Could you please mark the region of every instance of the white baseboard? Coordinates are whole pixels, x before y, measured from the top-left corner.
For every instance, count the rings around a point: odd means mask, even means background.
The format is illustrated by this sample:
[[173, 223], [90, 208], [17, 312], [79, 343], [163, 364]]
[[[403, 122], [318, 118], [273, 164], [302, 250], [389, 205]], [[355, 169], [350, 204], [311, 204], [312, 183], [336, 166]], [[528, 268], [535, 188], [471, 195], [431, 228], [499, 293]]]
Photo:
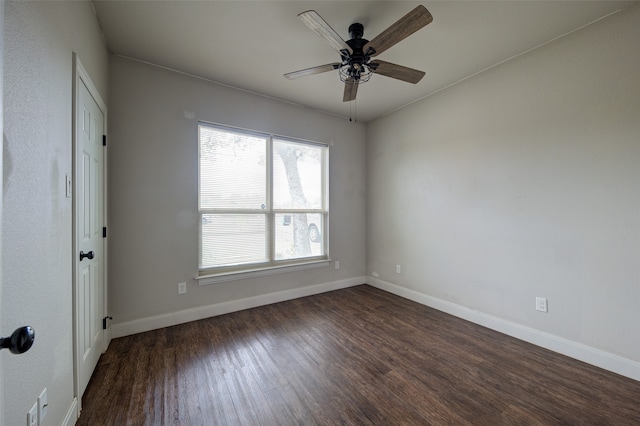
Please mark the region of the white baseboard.
[[375, 287], [438, 310], [505, 334], [598, 367], [635, 380], [640, 381], [640, 363], [582, 344], [525, 326], [502, 319], [453, 303], [440, 299], [372, 277], [366, 276], [366, 283]]
[[70, 406], [69, 407], [64, 419], [61, 423], [62, 426], [74, 426], [79, 416], [78, 409], [78, 401], [76, 397], [74, 397]]
[[348, 279], [308, 286], [236, 300], [195, 308], [180, 311], [126, 322], [113, 324], [110, 328], [110, 337], [116, 338], [171, 326], [224, 314], [298, 298], [354, 286], [365, 283], [365, 276], [361, 276]]

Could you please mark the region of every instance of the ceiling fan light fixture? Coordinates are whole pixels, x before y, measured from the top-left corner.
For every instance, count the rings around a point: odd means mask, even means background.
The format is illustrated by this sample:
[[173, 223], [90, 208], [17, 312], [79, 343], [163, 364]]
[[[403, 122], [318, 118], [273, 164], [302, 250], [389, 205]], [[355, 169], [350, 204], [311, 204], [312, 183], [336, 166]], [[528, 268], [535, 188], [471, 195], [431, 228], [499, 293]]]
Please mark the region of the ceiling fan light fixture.
[[364, 83], [370, 80], [373, 73], [373, 70], [366, 64], [344, 64], [339, 67], [339, 76], [341, 81], [345, 82], [349, 81], [357, 84]]

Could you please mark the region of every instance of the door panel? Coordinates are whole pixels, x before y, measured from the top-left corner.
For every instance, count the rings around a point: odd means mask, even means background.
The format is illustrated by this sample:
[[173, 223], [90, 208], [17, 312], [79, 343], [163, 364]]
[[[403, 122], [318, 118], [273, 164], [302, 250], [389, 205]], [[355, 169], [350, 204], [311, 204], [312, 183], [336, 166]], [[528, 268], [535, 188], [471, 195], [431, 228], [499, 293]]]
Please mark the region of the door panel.
[[[104, 242], [102, 234], [103, 219], [104, 153], [102, 138], [104, 131], [104, 115], [82, 80], [80, 78], [78, 86], [77, 120], [78, 126], [76, 144], [77, 159], [76, 180], [76, 234], [78, 251], [76, 260], [77, 268], [77, 313], [78, 327], [77, 358], [79, 362], [79, 397], [81, 397], [103, 350], [103, 331], [101, 327], [101, 321], [103, 317], [104, 295], [103, 269], [104, 261]], [[80, 260], [79, 252], [93, 254]]]

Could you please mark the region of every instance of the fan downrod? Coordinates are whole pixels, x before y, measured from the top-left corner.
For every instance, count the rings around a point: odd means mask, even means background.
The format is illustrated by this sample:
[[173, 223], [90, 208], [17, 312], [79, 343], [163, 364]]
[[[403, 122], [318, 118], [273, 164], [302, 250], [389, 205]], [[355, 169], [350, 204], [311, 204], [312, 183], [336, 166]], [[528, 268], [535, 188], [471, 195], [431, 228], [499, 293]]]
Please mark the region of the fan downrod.
[[354, 23], [350, 25], [348, 29], [351, 39], [361, 39], [363, 35], [364, 27], [362, 24], [358, 23]]

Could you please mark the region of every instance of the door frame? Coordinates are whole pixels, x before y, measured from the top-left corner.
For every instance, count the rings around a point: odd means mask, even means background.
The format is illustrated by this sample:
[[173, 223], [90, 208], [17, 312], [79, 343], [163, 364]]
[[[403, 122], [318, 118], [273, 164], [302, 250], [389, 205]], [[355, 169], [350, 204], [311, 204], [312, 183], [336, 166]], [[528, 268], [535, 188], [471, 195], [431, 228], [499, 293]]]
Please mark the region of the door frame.
[[[0, 141], [0, 312], [3, 306], [2, 303], [3, 284], [2, 271], [2, 240], [3, 194], [4, 179], [3, 164], [4, 131], [3, 127], [4, 107], [3, 99], [4, 63], [4, 47], [3, 43], [4, 25], [4, 1], [0, 1], [0, 135], [2, 135], [2, 141]], [[3, 379], [2, 358], [0, 355], [0, 426], [4, 425], [4, 406]], [[0, 333], [4, 333], [5, 331], [2, 326], [2, 316], [0, 313]]]
[[[73, 341], [74, 401], [77, 407], [77, 417], [82, 409], [80, 390], [80, 360], [78, 356], [79, 335], [80, 327], [78, 314], [79, 310], [78, 285], [79, 281], [78, 272], [79, 235], [78, 230], [77, 205], [78, 193], [77, 177], [79, 177], [77, 160], [79, 152], [77, 129], [77, 112], [79, 101], [79, 85], [84, 84], [104, 115], [103, 134], [107, 135], [107, 108], [99, 93], [82, 64], [75, 51], [73, 57], [73, 97], [72, 120], [72, 197], [73, 203], [72, 236], [73, 248], [72, 252], [73, 258]], [[108, 294], [107, 269], [107, 238], [103, 238], [103, 266], [102, 270], [103, 278], [103, 315], [107, 316], [108, 308], [107, 298]], [[107, 226], [107, 153], [106, 145], [103, 149], [103, 201], [102, 205], [103, 211], [103, 227]], [[105, 353], [111, 339], [111, 329], [109, 326], [102, 334], [102, 345], [100, 352]]]

